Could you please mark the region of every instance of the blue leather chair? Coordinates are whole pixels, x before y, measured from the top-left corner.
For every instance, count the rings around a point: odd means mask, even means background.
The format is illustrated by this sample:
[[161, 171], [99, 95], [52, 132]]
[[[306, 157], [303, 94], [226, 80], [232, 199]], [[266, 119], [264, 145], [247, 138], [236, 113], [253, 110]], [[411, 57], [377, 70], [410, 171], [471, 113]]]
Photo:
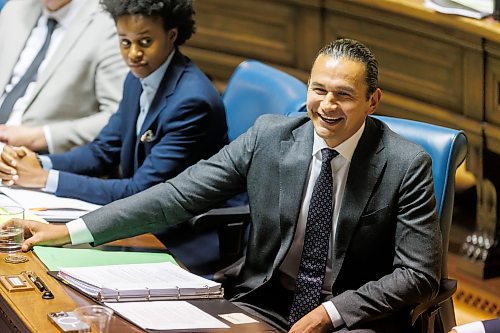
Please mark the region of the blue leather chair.
[[419, 305], [412, 311], [411, 322], [414, 332], [439, 333], [448, 332], [456, 324], [452, 300], [452, 296], [456, 290], [457, 286], [456, 280], [448, 279], [447, 264], [447, 256], [454, 201], [455, 175], [456, 170], [466, 157], [467, 151], [467, 140], [463, 131], [451, 129], [426, 123], [403, 119], [381, 116], [373, 116], [383, 121], [394, 131], [407, 139], [420, 145], [429, 153], [432, 159], [432, 170], [433, 174], [438, 216], [442, 237], [443, 246], [442, 261], [442, 278], [438, 295], [433, 300]]
[[[245, 231], [249, 216], [249, 211], [245, 193], [227, 202], [227, 207], [212, 210], [205, 214], [199, 216], [186, 223], [171, 229], [159, 236], [172, 253], [192, 272], [213, 279], [213, 273], [233, 262], [243, 255]], [[232, 74], [222, 97], [226, 110], [229, 141], [232, 141], [251, 127], [259, 116], [267, 114], [293, 115], [305, 107], [307, 88], [305, 84], [292, 76], [279, 70], [254, 60], [248, 60], [241, 63]]]

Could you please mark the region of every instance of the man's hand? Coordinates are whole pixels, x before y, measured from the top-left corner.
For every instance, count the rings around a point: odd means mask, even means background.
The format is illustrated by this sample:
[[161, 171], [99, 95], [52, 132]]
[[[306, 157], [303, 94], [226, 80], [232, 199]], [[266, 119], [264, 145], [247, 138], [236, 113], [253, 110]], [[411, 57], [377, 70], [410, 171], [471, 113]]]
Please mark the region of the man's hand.
[[0, 125], [0, 141], [12, 146], [25, 146], [31, 150], [38, 151], [42, 150], [46, 151], [48, 147], [44, 132], [42, 127], [13, 126], [7, 125]]
[[289, 332], [292, 333], [322, 332], [328, 332], [328, 330], [333, 328], [333, 326], [329, 316], [322, 304], [307, 314], [298, 321], [293, 325]]
[[42, 188], [46, 186], [48, 176], [48, 172], [41, 167], [36, 154], [25, 147], [14, 147], [4, 146], [1, 156], [0, 163], [0, 176], [4, 185], [10, 186], [14, 184], [24, 187], [33, 188]]
[[[65, 224], [49, 224], [28, 220], [15, 219], [16, 221], [20, 221], [23, 227], [24, 231], [25, 240], [22, 244], [22, 251], [26, 252], [32, 248], [35, 245], [62, 246], [71, 242], [69, 232]], [[10, 225], [8, 221], [5, 225], [6, 226]]]
[[448, 333], [456, 333], [458, 332], [454, 329], [453, 329]]

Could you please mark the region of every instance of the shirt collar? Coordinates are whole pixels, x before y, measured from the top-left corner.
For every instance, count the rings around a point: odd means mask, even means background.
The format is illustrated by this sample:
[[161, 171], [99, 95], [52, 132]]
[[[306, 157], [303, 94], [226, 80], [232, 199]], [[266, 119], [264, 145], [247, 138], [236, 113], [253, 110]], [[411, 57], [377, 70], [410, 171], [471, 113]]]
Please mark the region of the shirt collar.
[[57, 20], [58, 24], [66, 29], [73, 25], [80, 8], [84, 2], [89, 0], [71, 0], [70, 2], [61, 8], [53, 12], [49, 12], [44, 6], [42, 9], [42, 15], [47, 19], [50, 17]]
[[356, 133], [346, 140], [337, 146], [332, 148], [327, 145], [323, 138], [318, 135], [314, 129], [314, 133], [313, 148], [312, 155], [321, 158], [320, 152], [322, 148], [327, 148], [334, 149], [347, 160], [350, 162], [356, 148], [361, 137], [365, 127], [365, 123], [363, 123]]
[[153, 91], [157, 91], [168, 67], [171, 62], [172, 59], [175, 52], [175, 49], [173, 49], [163, 64], [150, 74], [147, 77], [140, 79], [141, 84], [144, 90], [148, 89], [149, 90]]

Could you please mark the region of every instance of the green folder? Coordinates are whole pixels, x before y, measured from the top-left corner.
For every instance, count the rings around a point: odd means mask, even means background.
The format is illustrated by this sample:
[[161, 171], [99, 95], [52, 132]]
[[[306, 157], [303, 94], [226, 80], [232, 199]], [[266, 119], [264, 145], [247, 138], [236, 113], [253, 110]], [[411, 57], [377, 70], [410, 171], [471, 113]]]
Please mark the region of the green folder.
[[165, 262], [170, 262], [177, 264], [174, 258], [167, 253], [145, 252], [104, 251], [97, 249], [81, 249], [53, 247], [35, 246], [33, 250], [36, 255], [43, 263], [49, 271], [58, 271], [62, 267], [84, 267], [121, 264], [154, 263]]

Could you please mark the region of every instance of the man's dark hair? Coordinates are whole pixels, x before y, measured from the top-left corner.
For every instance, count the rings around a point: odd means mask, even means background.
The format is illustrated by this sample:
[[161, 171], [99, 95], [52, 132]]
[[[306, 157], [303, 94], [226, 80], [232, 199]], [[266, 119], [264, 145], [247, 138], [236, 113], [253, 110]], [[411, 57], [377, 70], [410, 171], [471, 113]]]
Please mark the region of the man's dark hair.
[[178, 35], [174, 45], [178, 46], [181, 45], [192, 36], [195, 31], [194, 9], [192, 0], [101, 0], [100, 2], [103, 7], [112, 17], [116, 21], [119, 17], [127, 15], [141, 15], [155, 17], [162, 17], [164, 24], [165, 31], [167, 31], [173, 28], [178, 28]]
[[367, 91], [366, 98], [369, 99], [371, 95], [375, 92], [378, 86], [378, 63], [371, 51], [363, 44], [355, 40], [349, 39], [339, 39], [329, 43], [320, 50], [316, 58], [321, 55], [327, 55], [337, 59], [344, 58], [358, 62], [359, 62], [365, 65], [365, 79], [367, 86]]

